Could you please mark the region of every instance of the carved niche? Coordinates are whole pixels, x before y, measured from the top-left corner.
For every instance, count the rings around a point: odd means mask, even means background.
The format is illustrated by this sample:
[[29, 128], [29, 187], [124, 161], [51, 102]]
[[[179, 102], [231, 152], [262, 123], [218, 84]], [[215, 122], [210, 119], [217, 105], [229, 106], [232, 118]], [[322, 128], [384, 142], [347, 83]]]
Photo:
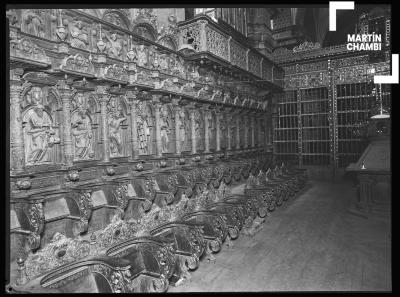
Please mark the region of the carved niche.
[[108, 110], [109, 139], [110, 143], [110, 157], [121, 157], [126, 155], [125, 145], [127, 136], [127, 114], [128, 106], [123, 96], [111, 96], [107, 106]]
[[204, 141], [203, 137], [204, 133], [204, 125], [203, 116], [202, 112], [196, 109], [195, 112], [195, 133], [197, 149], [202, 150], [204, 150]]
[[158, 25], [157, 18], [158, 17], [153, 14], [153, 9], [145, 8], [141, 8], [139, 9], [135, 9], [136, 13], [133, 21], [134, 25], [132, 31], [137, 34], [147, 39], [154, 41], [157, 39], [157, 27]]
[[168, 22], [166, 25], [161, 27], [158, 33], [159, 35], [157, 42], [162, 45], [175, 51], [177, 48], [177, 41], [178, 31], [177, 20], [176, 16], [172, 15], [170, 15], [167, 20]]
[[152, 145], [153, 129], [154, 125], [153, 122], [153, 118], [152, 114], [153, 114], [151, 107], [147, 102], [143, 101], [139, 101], [137, 105], [137, 130], [139, 149], [139, 155], [150, 155], [153, 151]]
[[83, 160], [94, 159], [96, 155], [96, 145], [98, 137], [98, 118], [99, 106], [94, 96], [91, 96], [86, 93], [78, 92], [72, 97], [71, 120], [71, 132], [74, 150], [74, 160]]
[[169, 106], [165, 104], [162, 104], [160, 108], [160, 123], [162, 151], [162, 153], [168, 153], [172, 151], [171, 146], [172, 142], [170, 140], [171, 131], [173, 126], [171, 118], [171, 111]]
[[33, 165], [51, 163], [55, 163], [60, 160], [59, 147], [60, 140], [59, 133], [59, 117], [58, 110], [60, 105], [57, 96], [47, 87], [43, 87], [27, 85], [26, 89], [23, 91], [22, 114], [23, 133], [24, 137], [25, 161], [25, 165]]

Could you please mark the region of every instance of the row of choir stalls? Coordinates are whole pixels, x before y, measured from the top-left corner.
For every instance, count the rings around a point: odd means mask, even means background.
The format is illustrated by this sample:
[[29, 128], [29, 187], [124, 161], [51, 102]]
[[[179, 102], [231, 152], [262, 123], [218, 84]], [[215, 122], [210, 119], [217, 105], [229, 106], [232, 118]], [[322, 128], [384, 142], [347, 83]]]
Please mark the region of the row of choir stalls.
[[[10, 28], [10, 249], [12, 287], [18, 291], [41, 292], [74, 292], [81, 290], [92, 292], [164, 292], [170, 283], [176, 284], [190, 277], [189, 270], [196, 269], [203, 254], [211, 261], [224, 243], [236, 239], [246, 220], [249, 229], [261, 206], [260, 216], [266, 216], [268, 205], [277, 203], [272, 199], [278, 183], [288, 185], [278, 190], [293, 194], [303, 187], [305, 179], [302, 171], [291, 170], [279, 162], [273, 162], [270, 151], [271, 139], [270, 114], [267, 109], [271, 96], [258, 95], [265, 89], [268, 95], [281, 88], [272, 81], [264, 83], [255, 79], [272, 73], [271, 69], [262, 71], [262, 67], [274, 67], [272, 62], [266, 64], [252, 52], [252, 66], [244, 65], [234, 68], [210, 55], [194, 55], [190, 50], [178, 51], [166, 42], [167, 29], [152, 31], [156, 23], [150, 10], [136, 10], [135, 27], [129, 21], [131, 14], [99, 10], [95, 12], [68, 9], [64, 10], [12, 10], [8, 13]], [[250, 177], [248, 188], [265, 185], [258, 191], [229, 195], [229, 186], [246, 184]], [[177, 44], [181, 45], [186, 32], [178, 35]], [[248, 71], [259, 67], [257, 75]], [[260, 173], [259, 183], [253, 182]], [[202, 18], [201, 27], [208, 23]], [[270, 177], [262, 176], [267, 171]]]

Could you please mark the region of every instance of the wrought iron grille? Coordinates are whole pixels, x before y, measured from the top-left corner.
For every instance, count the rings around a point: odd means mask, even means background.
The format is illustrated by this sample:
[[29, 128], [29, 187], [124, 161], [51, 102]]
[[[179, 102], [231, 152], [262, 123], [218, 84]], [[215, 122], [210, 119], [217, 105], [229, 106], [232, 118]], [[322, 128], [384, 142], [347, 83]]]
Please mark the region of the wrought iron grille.
[[301, 139], [302, 161], [303, 165], [324, 165], [330, 163], [330, 150], [329, 119], [329, 104], [328, 91], [326, 87], [321, 88], [301, 89], [300, 91], [301, 113]]

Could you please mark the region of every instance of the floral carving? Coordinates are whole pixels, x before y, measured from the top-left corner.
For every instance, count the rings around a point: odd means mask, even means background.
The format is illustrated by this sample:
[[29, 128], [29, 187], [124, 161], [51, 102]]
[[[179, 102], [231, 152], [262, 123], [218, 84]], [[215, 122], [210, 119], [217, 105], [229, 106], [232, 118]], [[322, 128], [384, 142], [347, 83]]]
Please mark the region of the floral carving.
[[112, 64], [114, 65], [110, 65], [105, 68], [104, 77], [115, 80], [124, 81], [128, 81], [128, 77], [126, 69], [122, 66], [118, 64]]
[[70, 263], [88, 256], [90, 252], [90, 245], [88, 241], [82, 240], [77, 238], [75, 239], [68, 238], [63, 234], [57, 232], [54, 235], [50, 243], [45, 247], [36, 253], [30, 253], [25, 261], [27, 278], [30, 280], [42, 274], [67, 263]]

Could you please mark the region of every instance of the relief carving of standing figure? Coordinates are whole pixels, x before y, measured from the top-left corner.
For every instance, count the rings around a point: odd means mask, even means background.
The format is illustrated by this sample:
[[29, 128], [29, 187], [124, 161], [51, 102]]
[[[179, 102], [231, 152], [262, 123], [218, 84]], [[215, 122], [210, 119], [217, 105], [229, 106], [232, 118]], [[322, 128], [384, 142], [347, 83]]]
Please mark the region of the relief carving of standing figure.
[[178, 136], [177, 136], [181, 144], [181, 147], [183, 147], [185, 142], [186, 137], [185, 124], [185, 112], [182, 110], [179, 111], [178, 122], [178, 128], [179, 126]]
[[137, 50], [138, 65], [142, 67], [146, 66], [147, 62], [147, 55], [146, 50], [144, 45], [139, 45], [138, 49]]
[[33, 87], [30, 95], [34, 105], [33, 107], [26, 112], [24, 123], [26, 124], [25, 129], [25, 147], [27, 163], [47, 162], [51, 161], [49, 150], [55, 143], [60, 143], [60, 139], [56, 136], [56, 132], [52, 127], [52, 120], [49, 114], [44, 110], [44, 106], [42, 104], [42, 90], [38, 87]]
[[119, 39], [118, 38], [116, 33], [112, 33], [111, 35], [105, 34], [106, 37], [108, 41], [107, 51], [108, 49], [108, 55], [115, 58], [119, 58], [121, 54], [122, 48], [121, 40]]
[[202, 147], [203, 146], [201, 132], [201, 114], [197, 112], [195, 114], [195, 135], [198, 147]]
[[125, 118], [122, 113], [113, 113], [109, 119], [109, 124], [110, 150], [111, 156], [121, 156], [122, 154], [122, 146], [121, 123], [126, 120], [126, 116]]
[[72, 124], [72, 134], [74, 138], [75, 154], [75, 158], [81, 159], [85, 159], [87, 157], [92, 158], [94, 157], [93, 142], [93, 134], [92, 130], [91, 121], [84, 110], [80, 110], [75, 114], [73, 115], [71, 120]]
[[169, 144], [169, 138], [170, 130], [169, 117], [168, 108], [165, 106], [164, 105], [161, 109], [161, 135], [162, 147], [162, 151], [163, 153], [167, 153], [168, 152]]

